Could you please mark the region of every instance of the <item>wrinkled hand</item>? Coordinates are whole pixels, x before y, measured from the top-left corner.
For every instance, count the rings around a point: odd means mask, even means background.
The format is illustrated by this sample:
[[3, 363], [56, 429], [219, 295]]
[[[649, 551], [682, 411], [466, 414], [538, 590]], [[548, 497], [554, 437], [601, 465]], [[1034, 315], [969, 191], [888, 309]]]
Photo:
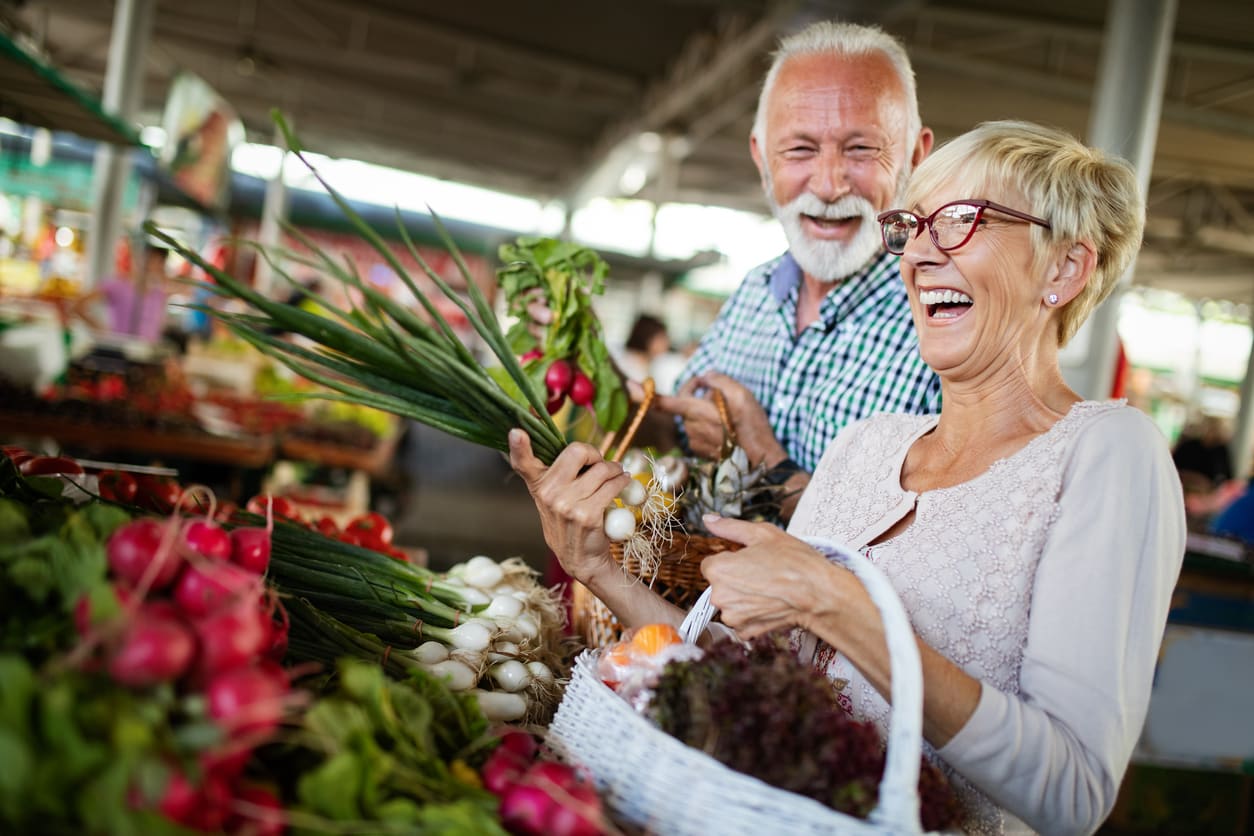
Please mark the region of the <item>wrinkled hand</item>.
[[711, 601], [722, 613], [722, 620], [742, 638], [749, 639], [776, 630], [795, 627], [810, 629], [816, 620], [838, 605], [835, 598], [839, 584], [830, 582], [841, 569], [802, 541], [767, 523], [758, 523], [706, 515], [705, 522], [711, 533], [745, 545], [738, 551], [710, 555], [701, 562], [701, 571], [711, 585]]
[[582, 582], [605, 570], [619, 571], [610, 554], [610, 542], [604, 532], [604, 513], [613, 500], [632, 478], [618, 464], [605, 461], [595, 447], [581, 443], [569, 444], [549, 468], [533, 455], [530, 439], [524, 431], [516, 429], [509, 434], [510, 464], [523, 479], [539, 511], [545, 540], [569, 575]]
[[[723, 395], [732, 429], [754, 465], [764, 462], [770, 467], [787, 457], [787, 453], [775, 437], [765, 411], [746, 387], [726, 374], [710, 371], [689, 379], [674, 396], [658, 395], [654, 402], [654, 409], [682, 417], [692, 453], [700, 458], [715, 459], [721, 452], [725, 434], [724, 424], [713, 398], [713, 390], [718, 389]], [[637, 398], [636, 390], [631, 390], [633, 400]]]

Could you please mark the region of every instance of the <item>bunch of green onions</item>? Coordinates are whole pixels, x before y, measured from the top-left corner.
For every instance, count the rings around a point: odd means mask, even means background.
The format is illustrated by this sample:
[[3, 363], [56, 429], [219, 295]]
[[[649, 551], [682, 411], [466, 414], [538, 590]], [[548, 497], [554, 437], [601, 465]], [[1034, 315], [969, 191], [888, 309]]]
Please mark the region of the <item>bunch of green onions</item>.
[[[342, 265], [324, 253], [296, 228], [286, 225], [284, 229], [312, 252], [312, 257], [287, 254], [295, 262], [321, 270], [361, 294], [362, 304], [344, 312], [316, 292], [308, 295], [330, 313], [329, 317], [269, 298], [205, 261], [202, 257], [149, 223], [146, 230], [212, 276], [216, 283], [208, 286], [212, 293], [245, 301], [253, 310], [236, 314], [208, 306], [195, 307], [222, 322], [235, 335], [330, 392], [295, 396], [340, 400], [372, 407], [423, 423], [462, 439], [506, 452], [508, 431], [519, 426], [529, 434], [537, 458], [550, 464], [567, 443], [546, 410], [544, 397], [527, 378], [498, 323], [494, 311], [475, 282], [458, 249], [440, 218], [432, 211], [435, 228], [464, 279], [470, 302], [465, 301], [422, 257], [398, 216], [398, 231], [407, 250], [438, 289], [458, 306], [499, 362], [504, 375], [495, 379], [466, 347], [434, 305], [420, 289], [382, 238], [314, 168], [281, 116], [274, 115], [288, 146], [327, 190], [354, 229], [384, 259], [430, 316], [430, 324], [362, 279], [351, 260]], [[257, 247], [278, 275], [294, 286], [300, 285], [267, 250]], [[316, 346], [308, 349], [274, 335], [281, 332], [298, 333]]]

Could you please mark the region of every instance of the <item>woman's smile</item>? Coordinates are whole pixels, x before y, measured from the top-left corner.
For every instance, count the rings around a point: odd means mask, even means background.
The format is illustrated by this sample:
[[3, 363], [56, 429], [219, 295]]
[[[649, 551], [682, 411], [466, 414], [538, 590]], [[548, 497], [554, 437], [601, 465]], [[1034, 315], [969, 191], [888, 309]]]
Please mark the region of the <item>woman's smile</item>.
[[961, 291], [947, 288], [932, 288], [919, 291], [919, 302], [925, 309], [929, 321], [948, 321], [960, 318], [968, 312], [974, 304], [970, 296]]

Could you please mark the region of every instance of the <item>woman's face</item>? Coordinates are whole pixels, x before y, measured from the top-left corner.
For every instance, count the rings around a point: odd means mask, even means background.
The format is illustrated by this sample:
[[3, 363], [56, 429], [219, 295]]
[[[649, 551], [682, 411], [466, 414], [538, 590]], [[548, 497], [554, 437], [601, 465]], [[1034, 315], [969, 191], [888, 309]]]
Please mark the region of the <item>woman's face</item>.
[[[1030, 225], [988, 208], [968, 241], [956, 250], [942, 251], [935, 246], [928, 229], [909, 239], [901, 260], [901, 271], [910, 299], [923, 359], [945, 380], [974, 380], [1029, 361], [1052, 322], [1051, 310], [1045, 306], [1045, 276], [1036, 274]], [[1033, 215], [1041, 212], [1009, 189], [989, 187], [972, 194], [960, 177], [922, 197], [919, 204], [905, 208], [924, 218], [944, 204], [965, 199], [987, 199]]]

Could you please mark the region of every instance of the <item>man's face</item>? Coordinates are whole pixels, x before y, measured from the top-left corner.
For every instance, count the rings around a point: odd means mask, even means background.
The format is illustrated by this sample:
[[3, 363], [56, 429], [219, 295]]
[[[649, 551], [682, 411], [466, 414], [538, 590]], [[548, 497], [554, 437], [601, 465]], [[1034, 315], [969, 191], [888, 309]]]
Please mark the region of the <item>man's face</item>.
[[836, 281], [854, 273], [882, 250], [875, 215], [895, 206], [904, 190], [913, 157], [923, 153], [906, 144], [907, 114], [904, 91], [887, 58], [876, 55], [851, 59], [825, 55], [803, 55], [788, 60], [780, 70], [768, 101], [762, 145], [755, 138], [751, 145], [772, 210], [783, 227], [794, 257], [809, 276], [822, 281]]

